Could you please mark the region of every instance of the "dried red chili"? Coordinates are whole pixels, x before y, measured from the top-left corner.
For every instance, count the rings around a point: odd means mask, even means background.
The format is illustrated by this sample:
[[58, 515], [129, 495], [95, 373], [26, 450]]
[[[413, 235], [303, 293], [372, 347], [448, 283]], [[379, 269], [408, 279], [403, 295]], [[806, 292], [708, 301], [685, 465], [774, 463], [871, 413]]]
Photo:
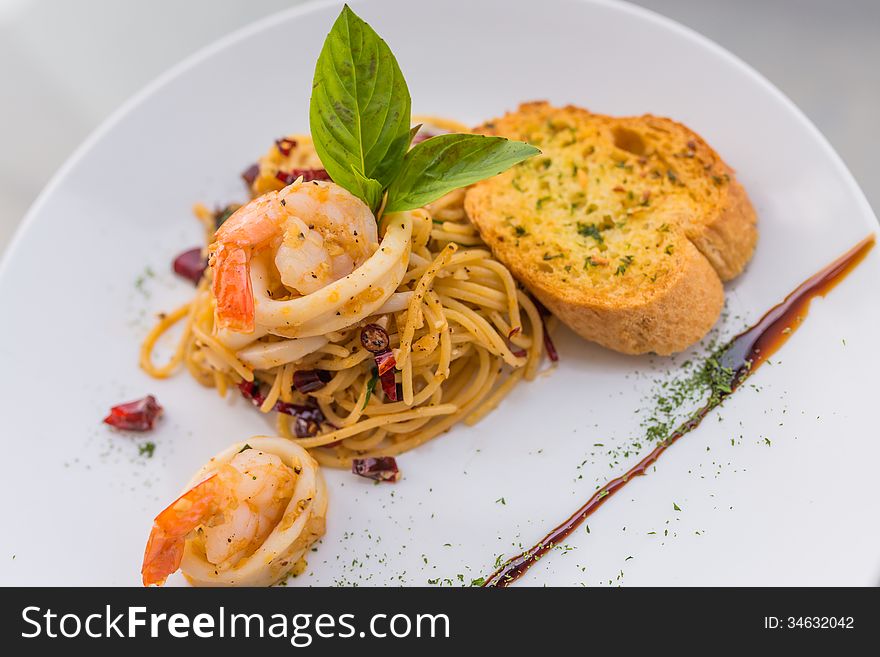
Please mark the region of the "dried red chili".
[[103, 422], [116, 428], [131, 431], [147, 431], [153, 429], [156, 421], [161, 415], [163, 410], [153, 395], [147, 395], [146, 397], [112, 407], [108, 416], [104, 418]]
[[368, 324], [361, 331], [361, 342], [365, 349], [374, 354], [379, 380], [387, 399], [391, 401], [397, 401], [400, 397], [398, 393], [394, 370], [397, 362], [390, 348], [390, 338], [386, 330], [378, 324]]
[[390, 346], [390, 338], [386, 330], [380, 325], [371, 323], [367, 325], [362, 329], [360, 338], [361, 342], [365, 349], [374, 354], [379, 354], [388, 350]]
[[286, 185], [290, 184], [302, 177], [304, 182], [319, 181], [332, 181], [326, 170], [322, 169], [311, 169], [305, 168], [303, 169], [293, 169], [286, 171], [279, 171], [275, 174], [277, 179]]
[[299, 393], [306, 394], [321, 389], [332, 379], [332, 373], [325, 370], [296, 370], [293, 376], [293, 386]]
[[316, 436], [320, 430], [321, 425], [326, 422], [325, 416], [317, 404], [307, 405], [292, 404], [280, 401], [275, 404], [275, 410], [294, 417], [294, 432], [296, 436], [301, 438]]
[[395, 482], [400, 479], [400, 472], [394, 457], [378, 457], [372, 458], [352, 459], [352, 472], [357, 475], [378, 481]]
[[296, 141], [291, 139], [285, 138], [277, 139], [275, 141], [276, 146], [281, 154], [285, 157], [289, 155], [293, 148], [296, 147], [297, 143]]
[[399, 400], [398, 390], [393, 365], [391, 369], [379, 375], [379, 380], [386, 398], [390, 401], [394, 402]]
[[394, 369], [396, 365], [396, 361], [392, 351], [390, 349], [374, 355], [375, 357], [375, 361], [378, 369], [378, 373], [380, 377]]
[[[301, 438], [314, 436], [319, 432], [322, 424], [329, 424], [319, 406], [314, 403], [306, 405], [294, 404], [278, 400], [272, 410], [294, 417], [294, 432], [296, 436]], [[243, 380], [238, 386], [243, 396], [257, 407], [262, 406], [266, 398], [264, 392], [256, 381], [248, 382]]]
[[265, 396], [259, 385], [256, 381], [244, 381], [244, 380], [239, 383], [238, 387], [244, 398], [252, 402], [257, 407], [261, 407], [265, 400]]
[[173, 262], [173, 269], [176, 274], [190, 281], [194, 284], [198, 284], [207, 266], [207, 260], [203, 257], [201, 248], [193, 248], [178, 255]]
[[375, 354], [375, 359], [380, 383], [387, 399], [390, 401], [397, 401], [399, 398], [397, 391], [397, 386], [395, 376], [395, 371], [396, 361], [391, 349]]
[[243, 179], [250, 187], [254, 182], [258, 176], [260, 171], [259, 165], [255, 163], [248, 167], [241, 175]]

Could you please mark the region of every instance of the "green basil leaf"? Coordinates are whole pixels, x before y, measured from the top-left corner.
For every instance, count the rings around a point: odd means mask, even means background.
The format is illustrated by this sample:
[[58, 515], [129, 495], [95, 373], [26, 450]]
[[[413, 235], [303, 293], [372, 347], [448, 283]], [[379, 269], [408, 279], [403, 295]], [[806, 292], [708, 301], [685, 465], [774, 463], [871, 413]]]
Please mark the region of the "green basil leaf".
[[394, 212], [419, 208], [453, 190], [499, 174], [515, 164], [540, 153], [539, 149], [528, 144], [503, 138], [468, 134], [446, 134], [430, 138], [416, 145], [406, 154], [401, 170], [389, 187], [385, 212]]
[[[391, 163], [387, 171], [386, 181], [379, 193], [380, 200], [383, 193], [391, 181], [395, 179], [400, 172], [401, 167], [403, 167], [403, 155], [400, 158]], [[409, 150], [409, 147], [415, 137], [422, 128], [422, 124], [414, 125], [407, 134], [397, 137], [406, 141], [406, 144], [403, 149], [404, 154]], [[373, 210], [374, 214], [378, 208], [374, 208]]]
[[310, 128], [317, 153], [330, 176], [336, 182], [357, 196], [362, 190], [361, 179], [374, 179], [386, 187], [400, 167], [409, 144], [411, 101], [407, 86], [394, 55], [384, 41], [346, 5], [327, 36], [316, 65], [310, 107]]
[[[381, 198], [385, 190], [393, 179], [398, 175], [403, 165], [404, 156], [417, 132], [421, 128], [421, 124], [419, 124], [397, 138], [389, 151], [398, 154], [394, 159], [382, 163], [382, 166], [375, 176], [382, 176], [382, 180], [369, 179], [379, 184], [378, 197], [379, 200], [374, 207], [369, 200], [362, 196], [361, 197], [369, 205], [375, 214], [378, 210], [381, 203]], [[370, 192], [375, 193], [371, 186]], [[362, 176], [358, 174], [363, 179], [367, 179]]]
[[381, 203], [384, 190], [384, 186], [378, 181], [374, 179], [365, 177], [352, 167], [352, 171], [357, 186], [357, 190], [349, 190], [356, 196], [362, 199], [370, 208], [375, 215], [378, 211]]

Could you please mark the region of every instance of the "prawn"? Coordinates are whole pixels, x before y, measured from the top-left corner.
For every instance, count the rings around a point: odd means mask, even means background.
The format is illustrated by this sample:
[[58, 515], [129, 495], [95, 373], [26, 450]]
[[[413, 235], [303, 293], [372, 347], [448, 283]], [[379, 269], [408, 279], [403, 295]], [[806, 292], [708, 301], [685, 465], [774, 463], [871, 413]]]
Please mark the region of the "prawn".
[[250, 271], [252, 257], [265, 253], [272, 255], [281, 282], [292, 294], [307, 295], [348, 275], [367, 260], [378, 249], [378, 233], [375, 217], [367, 205], [346, 190], [332, 182], [314, 181], [306, 183], [299, 180], [279, 191], [271, 191], [247, 203], [227, 219], [215, 234], [215, 240], [209, 249], [213, 278], [212, 291], [217, 304], [216, 313], [218, 327], [249, 334], [255, 330], [255, 306]]
[[163, 584], [168, 576], [180, 567], [187, 539], [198, 529], [198, 540], [203, 540], [206, 559], [221, 570], [233, 566], [260, 546], [281, 519], [294, 490], [298, 474], [276, 455], [249, 448], [239, 453], [210, 476], [183, 494], [156, 517], [146, 546], [142, 570], [144, 586]]

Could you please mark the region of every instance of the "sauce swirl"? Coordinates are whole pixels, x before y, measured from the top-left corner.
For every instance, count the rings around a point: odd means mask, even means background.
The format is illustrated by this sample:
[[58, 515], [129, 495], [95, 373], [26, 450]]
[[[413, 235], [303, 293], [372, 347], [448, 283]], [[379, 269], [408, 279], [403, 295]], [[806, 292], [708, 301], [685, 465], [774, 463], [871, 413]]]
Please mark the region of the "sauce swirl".
[[727, 384], [715, 388], [708, 402], [698, 409], [639, 462], [622, 475], [609, 481], [592, 495], [579, 509], [551, 531], [538, 543], [531, 548], [507, 560], [483, 582], [483, 587], [506, 587], [518, 579], [542, 557], [567, 537], [611, 497], [635, 477], [644, 475], [668, 448], [686, 434], [697, 428], [705, 417], [718, 406], [789, 339], [805, 318], [813, 298], [826, 295], [861, 262], [874, 245], [875, 237], [870, 235], [832, 263], [803, 282], [780, 303], [769, 310], [755, 325], [739, 334], [717, 352], [716, 357], [722, 372], [726, 373]]

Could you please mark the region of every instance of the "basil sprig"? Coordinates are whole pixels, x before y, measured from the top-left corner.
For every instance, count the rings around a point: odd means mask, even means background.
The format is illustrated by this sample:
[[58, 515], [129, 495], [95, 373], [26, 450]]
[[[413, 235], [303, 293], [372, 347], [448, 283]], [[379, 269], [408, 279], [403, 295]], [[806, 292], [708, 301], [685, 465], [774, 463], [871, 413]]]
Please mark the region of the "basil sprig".
[[346, 5], [327, 36], [316, 66], [310, 108], [310, 127], [317, 153], [332, 180], [363, 200], [376, 214], [387, 191], [386, 211], [400, 211], [418, 208], [455, 189], [498, 174], [517, 163], [539, 153], [538, 149], [527, 144], [496, 137], [462, 134], [447, 134], [431, 138], [409, 148], [417, 129], [410, 128], [411, 100], [407, 85], [391, 50], [375, 31]]
[[386, 211], [393, 212], [421, 207], [453, 190], [501, 173], [515, 164], [540, 152], [537, 148], [524, 143], [497, 137], [453, 133], [432, 137], [416, 145], [406, 154], [400, 171], [389, 187]]

